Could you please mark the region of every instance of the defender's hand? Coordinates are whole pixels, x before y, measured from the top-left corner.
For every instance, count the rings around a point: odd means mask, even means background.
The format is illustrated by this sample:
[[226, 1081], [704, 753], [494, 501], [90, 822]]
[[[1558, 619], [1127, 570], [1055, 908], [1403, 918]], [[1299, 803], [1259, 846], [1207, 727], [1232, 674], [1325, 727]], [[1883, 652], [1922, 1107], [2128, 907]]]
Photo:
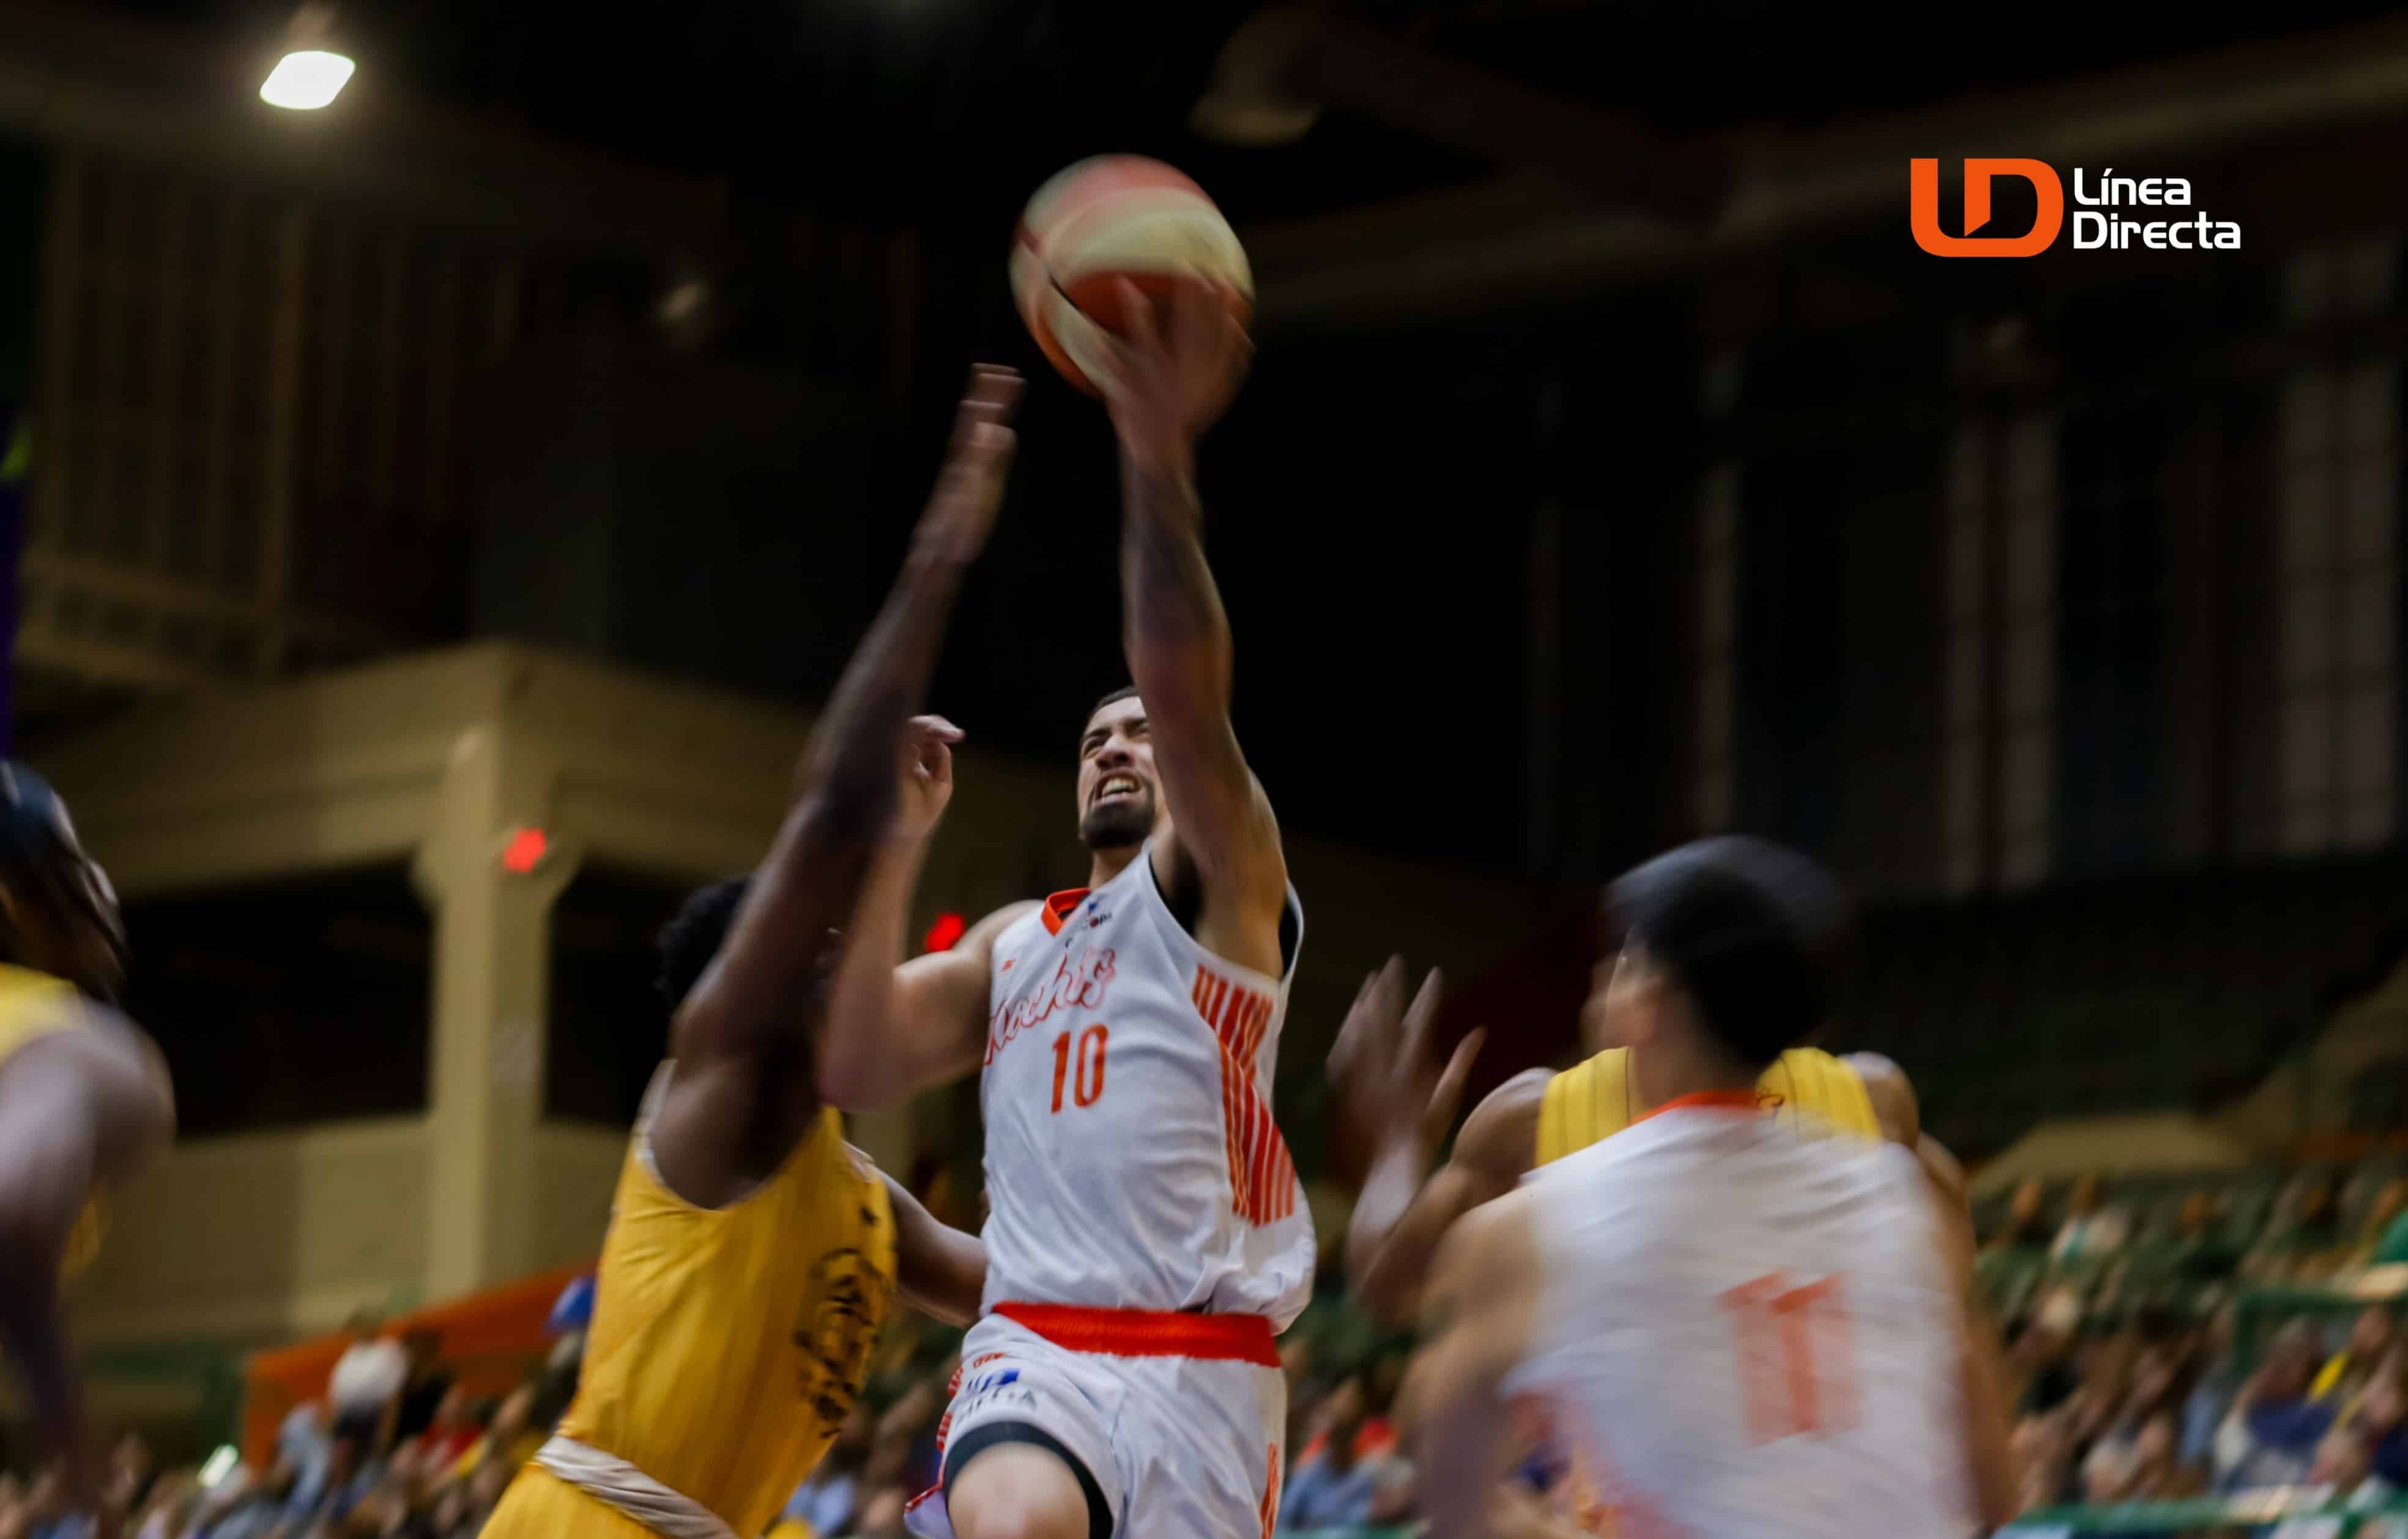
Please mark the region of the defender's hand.
[[898, 841], [924, 839], [934, 831], [953, 792], [953, 779], [950, 749], [964, 739], [962, 731], [941, 716], [921, 715], [907, 724], [900, 757], [899, 794], [892, 837]]
[[996, 512], [1017, 438], [1009, 424], [1024, 382], [1017, 371], [1000, 366], [976, 365], [968, 392], [958, 410], [953, 439], [935, 490], [918, 525], [914, 542], [927, 554], [958, 561], [971, 560], [983, 549]]
[[1365, 980], [1326, 1063], [1330, 1079], [1338, 1091], [1340, 1150], [1366, 1168], [1372, 1152], [1408, 1138], [1417, 1139], [1426, 1157], [1442, 1142], [1459, 1106], [1469, 1073], [1484, 1042], [1484, 1028], [1467, 1033], [1441, 1069], [1432, 1061], [1430, 1037], [1442, 995], [1440, 974], [1433, 969], [1408, 1007], [1404, 994], [1405, 974], [1401, 958], [1394, 957], [1379, 971]]

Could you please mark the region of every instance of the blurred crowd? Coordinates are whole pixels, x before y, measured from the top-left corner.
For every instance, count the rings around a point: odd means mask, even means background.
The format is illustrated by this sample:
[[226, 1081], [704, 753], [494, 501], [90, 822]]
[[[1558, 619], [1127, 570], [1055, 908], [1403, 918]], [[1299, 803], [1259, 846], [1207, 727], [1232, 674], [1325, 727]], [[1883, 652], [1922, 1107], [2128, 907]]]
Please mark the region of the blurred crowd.
[[[2353, 1172], [2309, 1171], [2270, 1187], [2261, 1176], [2111, 1187], [2093, 1176], [2057, 1193], [2027, 1181], [1995, 1217], [1982, 1258], [1982, 1277], [2006, 1332], [2026, 1508], [2175, 1500], [2287, 1488], [2364, 1507], [2408, 1499], [2408, 1350], [2386, 1268], [2408, 1260], [2408, 1180], [2378, 1167]], [[2255, 1298], [2268, 1338], [2242, 1341], [2243, 1298]]]
[[[2408, 1498], [2408, 1343], [2379, 1267], [2408, 1262], [2408, 1176], [2372, 1169], [2112, 1184], [2093, 1176], [2056, 1188], [2028, 1181], [1985, 1211], [1980, 1275], [2005, 1338], [2027, 1510], [2305, 1487], [2368, 1504]], [[389, 1335], [363, 1317], [322, 1399], [291, 1410], [264, 1467], [160, 1469], [140, 1436], [124, 1437], [110, 1455], [110, 1497], [138, 1539], [474, 1539], [510, 1479], [542, 1445], [574, 1395], [580, 1338], [572, 1330], [507, 1394], [472, 1396], [432, 1332]], [[1283, 1532], [1408, 1525], [1418, 1517], [1418, 1482], [1391, 1419], [1412, 1343], [1375, 1328], [1329, 1294], [1281, 1341], [1292, 1415], [1278, 1527]], [[958, 1360], [959, 1333], [906, 1315], [882, 1342], [866, 1391], [827, 1458], [792, 1495], [773, 1539], [884, 1539], [902, 1534], [907, 1500], [936, 1482], [939, 1430]], [[90, 1520], [66, 1511], [55, 1472], [0, 1478], [0, 1539], [89, 1539]], [[1571, 1481], [1542, 1455], [1514, 1477], [1532, 1533], [1569, 1533], [1579, 1508]], [[2242, 1343], [2240, 1300], [2278, 1291], [2265, 1340]], [[2374, 1302], [2351, 1304], [2335, 1284], [2355, 1284]]]
[[[325, 1398], [295, 1407], [283, 1420], [265, 1467], [237, 1462], [205, 1483], [202, 1466], [160, 1471], [140, 1436], [125, 1436], [112, 1453], [110, 1500], [136, 1539], [475, 1539], [512, 1475], [539, 1449], [574, 1395], [579, 1338], [565, 1337], [550, 1360], [504, 1395], [478, 1399], [463, 1388], [433, 1332], [387, 1337], [364, 1319], [331, 1377]], [[1282, 1350], [1292, 1388], [1291, 1456], [1281, 1528], [1363, 1527], [1409, 1521], [1414, 1517], [1412, 1471], [1398, 1455], [1388, 1414], [1407, 1359], [1398, 1343], [1369, 1345], [1368, 1328], [1333, 1303], [1319, 1306]], [[937, 1479], [938, 1431], [958, 1360], [959, 1333], [910, 1316], [897, 1321], [882, 1345], [867, 1388], [827, 1457], [796, 1492], [772, 1533], [776, 1539], [882, 1539], [902, 1535], [905, 1503]], [[91, 1519], [67, 1510], [57, 1471], [24, 1479], [0, 1474], [0, 1539], [90, 1539]]]
[[[353, 1322], [354, 1341], [335, 1367], [325, 1398], [294, 1407], [278, 1429], [272, 1460], [260, 1469], [241, 1462], [218, 1472], [196, 1466], [161, 1472], [140, 1436], [126, 1436], [112, 1454], [108, 1503], [125, 1517], [125, 1532], [145, 1539], [335, 1539], [338, 1536], [409, 1536], [413, 1539], [474, 1539], [511, 1476], [534, 1453], [566, 1407], [576, 1380], [575, 1342], [507, 1394], [479, 1400], [463, 1388], [442, 1358], [440, 1337], [427, 1331], [390, 1338], [365, 1320]], [[87, 1539], [92, 1519], [65, 1509], [58, 1472], [53, 1468], [25, 1486], [0, 1478], [0, 1539]]]

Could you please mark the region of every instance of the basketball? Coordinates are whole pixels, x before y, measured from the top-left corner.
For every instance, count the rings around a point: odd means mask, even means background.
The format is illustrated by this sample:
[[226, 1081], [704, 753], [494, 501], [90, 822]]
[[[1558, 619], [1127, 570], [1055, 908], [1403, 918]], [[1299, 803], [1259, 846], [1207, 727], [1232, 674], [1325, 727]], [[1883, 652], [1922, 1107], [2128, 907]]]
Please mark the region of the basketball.
[[1254, 290], [1245, 252], [1224, 215], [1197, 184], [1169, 165], [1142, 157], [1112, 154], [1082, 161], [1046, 181], [1027, 203], [1016, 234], [1010, 265], [1018, 309], [1044, 354], [1071, 383], [1095, 396], [1111, 367], [1107, 336], [1124, 324], [1118, 282], [1125, 279], [1149, 297], [1162, 295], [1182, 280], [1218, 281], [1236, 290], [1240, 321], [1250, 312]]

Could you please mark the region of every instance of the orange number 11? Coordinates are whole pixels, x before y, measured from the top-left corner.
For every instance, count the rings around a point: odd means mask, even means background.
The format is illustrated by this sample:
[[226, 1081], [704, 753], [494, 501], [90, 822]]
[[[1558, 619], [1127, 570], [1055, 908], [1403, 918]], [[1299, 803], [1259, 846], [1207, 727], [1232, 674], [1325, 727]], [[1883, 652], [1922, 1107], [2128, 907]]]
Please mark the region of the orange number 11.
[[1792, 1287], [1785, 1273], [1774, 1273], [1722, 1293], [1719, 1302], [1733, 1316], [1742, 1396], [1751, 1438], [1757, 1444], [1842, 1430], [1856, 1423], [1856, 1391], [1848, 1316], [1837, 1275]]

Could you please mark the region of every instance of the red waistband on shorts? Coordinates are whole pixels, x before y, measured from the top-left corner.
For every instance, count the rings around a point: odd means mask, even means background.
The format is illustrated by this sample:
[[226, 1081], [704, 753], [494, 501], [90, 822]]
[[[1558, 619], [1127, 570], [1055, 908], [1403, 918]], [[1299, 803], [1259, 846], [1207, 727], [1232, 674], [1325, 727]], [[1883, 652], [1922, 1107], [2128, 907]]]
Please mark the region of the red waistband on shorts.
[[1255, 1315], [1138, 1311], [1008, 1302], [996, 1304], [993, 1312], [1012, 1320], [1056, 1345], [1074, 1351], [1112, 1356], [1155, 1356], [1243, 1361], [1273, 1369], [1281, 1366], [1269, 1320]]

